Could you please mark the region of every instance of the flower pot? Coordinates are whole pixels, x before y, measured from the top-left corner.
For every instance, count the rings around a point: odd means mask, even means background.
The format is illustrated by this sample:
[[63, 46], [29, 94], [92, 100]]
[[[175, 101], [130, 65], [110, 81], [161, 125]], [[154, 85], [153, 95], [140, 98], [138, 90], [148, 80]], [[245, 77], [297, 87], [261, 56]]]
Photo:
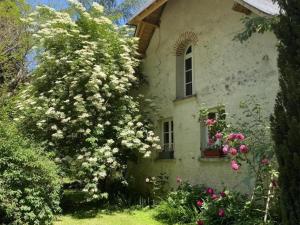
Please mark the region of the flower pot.
[[174, 159], [174, 151], [162, 151], [160, 152], [159, 153], [159, 159]]
[[211, 158], [215, 158], [222, 157], [223, 155], [221, 151], [219, 150], [204, 150], [203, 153], [204, 157]]

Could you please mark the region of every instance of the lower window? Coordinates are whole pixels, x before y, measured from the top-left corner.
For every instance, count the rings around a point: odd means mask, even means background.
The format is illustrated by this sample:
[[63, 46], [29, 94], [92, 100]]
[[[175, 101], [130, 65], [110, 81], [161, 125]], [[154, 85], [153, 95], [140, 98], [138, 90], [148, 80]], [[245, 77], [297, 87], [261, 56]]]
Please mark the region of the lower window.
[[162, 150], [159, 155], [159, 158], [164, 159], [173, 159], [174, 157], [174, 124], [172, 119], [168, 119], [170, 120], [164, 120], [162, 123]]
[[223, 144], [221, 140], [216, 137], [217, 132], [221, 132], [225, 129], [226, 125], [226, 116], [225, 111], [223, 107], [219, 107], [209, 111], [206, 117], [201, 119], [202, 120], [201, 125], [201, 145], [202, 155], [205, 157], [222, 157], [223, 155], [222, 148]]

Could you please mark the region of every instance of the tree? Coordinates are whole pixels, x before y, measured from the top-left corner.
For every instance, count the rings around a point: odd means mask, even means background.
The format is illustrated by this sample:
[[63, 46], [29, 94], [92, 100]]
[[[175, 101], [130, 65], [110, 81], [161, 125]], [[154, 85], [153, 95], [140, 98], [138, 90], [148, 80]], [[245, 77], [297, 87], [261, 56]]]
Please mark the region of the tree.
[[300, 51], [300, 2], [295, 0], [277, 0], [282, 10], [278, 24], [274, 25], [275, 34], [279, 40], [278, 49], [279, 54], [278, 59], [278, 65], [280, 73], [279, 80], [280, 90], [277, 96], [274, 114], [272, 118], [272, 128], [273, 138], [275, 142], [275, 149], [279, 165], [279, 180], [281, 191], [281, 202], [283, 225], [292, 225], [299, 224], [300, 218], [300, 149], [299, 145], [300, 135]]
[[29, 7], [24, 0], [16, 0], [12, 1], [4, 0], [0, 2], [0, 68], [0, 86], [7, 85], [10, 91], [16, 88], [16, 87], [21, 80], [23, 80], [26, 74], [26, 56], [28, 52], [30, 44], [30, 38], [27, 31], [25, 26], [21, 19], [21, 17], [29, 11]]
[[118, 181], [126, 184], [125, 175], [127, 162], [139, 152], [146, 156], [150, 154], [150, 149], [159, 148], [158, 139], [151, 130], [151, 125], [141, 114], [142, 103], [137, 96], [132, 94], [134, 87], [139, 82], [134, 73], [139, 61], [135, 59], [137, 46], [136, 39], [130, 36], [126, 27], [119, 28], [103, 15], [103, 7], [95, 3], [88, 12], [79, 1], [72, 0], [72, 5], [78, 16], [75, 21], [72, 17], [73, 13], [59, 12], [46, 6], [38, 8], [30, 17], [31, 28], [35, 30], [34, 35], [36, 43], [38, 65], [31, 77], [31, 82], [22, 93], [18, 106], [20, 114], [19, 119], [25, 132], [30, 134], [47, 145], [47, 149], [56, 153], [57, 159], [72, 178], [80, 180], [83, 186], [83, 190], [91, 194], [93, 198], [105, 197], [110, 183]]
[[142, 5], [146, 3], [146, 0], [125, 0], [120, 3], [119, 4], [117, 0], [79, 0], [86, 8], [90, 8], [93, 2], [96, 2], [103, 6], [104, 6], [107, 15], [112, 16], [116, 19], [116, 22], [120, 24], [126, 23], [134, 14], [137, 10], [141, 8]]

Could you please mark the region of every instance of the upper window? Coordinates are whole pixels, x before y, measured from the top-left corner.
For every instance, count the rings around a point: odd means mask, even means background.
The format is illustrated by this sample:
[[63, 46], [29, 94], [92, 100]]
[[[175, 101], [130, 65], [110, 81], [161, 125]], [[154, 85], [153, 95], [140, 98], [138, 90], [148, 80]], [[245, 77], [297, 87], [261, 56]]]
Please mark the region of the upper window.
[[192, 51], [192, 46], [189, 46], [186, 51], [185, 53], [184, 62], [184, 93], [185, 97], [190, 96], [193, 94], [193, 68]]

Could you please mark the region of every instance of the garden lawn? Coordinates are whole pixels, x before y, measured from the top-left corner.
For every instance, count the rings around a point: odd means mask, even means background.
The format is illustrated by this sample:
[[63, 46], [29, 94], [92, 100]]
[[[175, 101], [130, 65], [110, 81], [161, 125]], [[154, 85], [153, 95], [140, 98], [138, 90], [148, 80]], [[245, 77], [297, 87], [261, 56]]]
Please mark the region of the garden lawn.
[[102, 211], [96, 212], [92, 211], [90, 212], [70, 214], [62, 216], [58, 218], [54, 225], [165, 225], [153, 219], [153, 210], [143, 209], [145, 210], [130, 210], [115, 212]]

